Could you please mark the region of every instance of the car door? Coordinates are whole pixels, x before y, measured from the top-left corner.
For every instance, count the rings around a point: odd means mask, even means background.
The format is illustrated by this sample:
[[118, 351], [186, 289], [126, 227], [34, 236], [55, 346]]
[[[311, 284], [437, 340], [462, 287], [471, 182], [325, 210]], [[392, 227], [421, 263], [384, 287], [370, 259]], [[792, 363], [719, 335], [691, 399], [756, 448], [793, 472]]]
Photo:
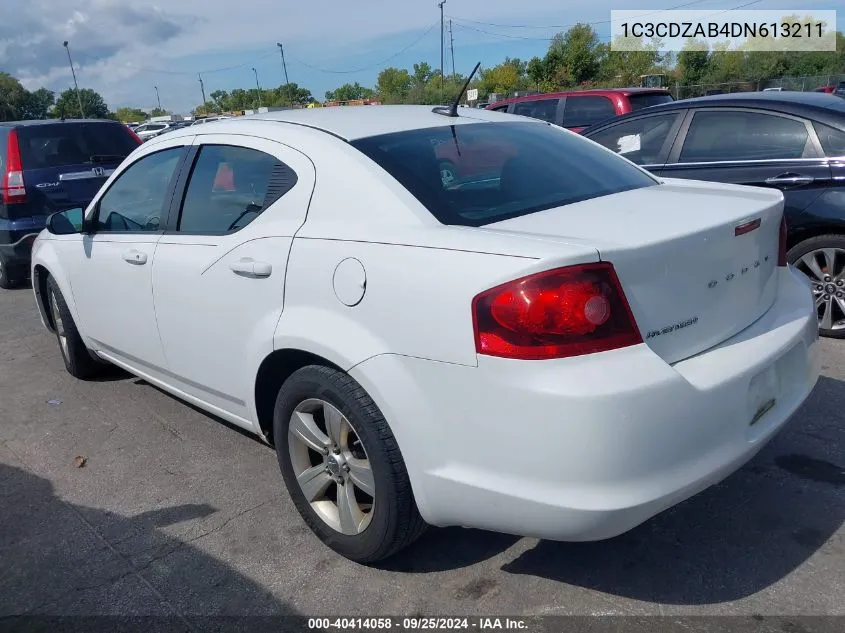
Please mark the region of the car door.
[[259, 362], [272, 351], [272, 337], [283, 307], [287, 260], [294, 234], [304, 222], [315, 181], [314, 165], [304, 154], [281, 143], [257, 137], [207, 134], [199, 136], [188, 160], [191, 165], [178, 186], [165, 235], [159, 241], [152, 273], [153, 292], [160, 336], [167, 357], [170, 384], [202, 402], [246, 421], [251, 417], [247, 407]]
[[169, 207], [175, 184], [191, 139], [179, 139], [163, 146], [159, 145], [135, 159], [108, 182], [89, 207], [86, 214], [86, 233], [58, 242], [59, 256], [68, 273], [73, 296], [78, 310], [81, 329], [95, 349], [103, 352], [111, 358], [143, 373], [159, 373], [166, 364], [157, 328], [153, 301], [151, 272], [156, 246], [164, 228], [162, 219]]
[[786, 221], [790, 222], [813, 202], [831, 184], [831, 172], [826, 158], [822, 155], [810, 123], [801, 118], [766, 110], [735, 108], [700, 109], [691, 111], [661, 172], [661, 176], [703, 180], [778, 188], [784, 192]]
[[663, 166], [684, 119], [685, 110], [675, 110], [667, 112], [640, 116], [602, 127], [585, 135], [588, 138], [616, 152], [635, 163], [647, 169], [659, 173]]

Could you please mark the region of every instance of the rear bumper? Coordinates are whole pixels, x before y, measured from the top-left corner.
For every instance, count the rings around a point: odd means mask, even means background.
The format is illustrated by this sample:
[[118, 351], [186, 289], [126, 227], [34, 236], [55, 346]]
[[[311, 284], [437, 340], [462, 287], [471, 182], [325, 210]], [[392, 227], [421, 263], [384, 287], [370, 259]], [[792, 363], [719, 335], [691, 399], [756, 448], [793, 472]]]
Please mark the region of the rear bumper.
[[[621, 534], [667, 508], [716, 483], [750, 460], [784, 425], [809, 395], [819, 375], [817, 322], [808, 288], [791, 269], [778, 270], [778, 299], [764, 316], [734, 337], [694, 357], [669, 365], [644, 345], [579, 358], [548, 361], [518, 361], [481, 357], [477, 368], [392, 355], [377, 356], [352, 369], [351, 374], [373, 395], [395, 432], [409, 470], [418, 505], [426, 521], [438, 525], [459, 525], [556, 540], [599, 540]], [[755, 423], [752, 418], [773, 397], [774, 403]]]
[[7, 269], [11, 275], [19, 277], [28, 275], [30, 266], [32, 245], [35, 239], [45, 226], [46, 216], [34, 216], [11, 220], [0, 217], [0, 254]]

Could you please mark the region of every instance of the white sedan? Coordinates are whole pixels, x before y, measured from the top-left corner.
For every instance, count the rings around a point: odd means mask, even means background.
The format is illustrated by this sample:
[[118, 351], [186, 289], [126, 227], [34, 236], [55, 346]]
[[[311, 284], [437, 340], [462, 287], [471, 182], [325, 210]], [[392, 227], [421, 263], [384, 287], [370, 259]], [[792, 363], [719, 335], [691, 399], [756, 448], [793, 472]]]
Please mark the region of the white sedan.
[[412, 543], [426, 525], [465, 526], [556, 540], [599, 540], [617, 535], [721, 480], [754, 456], [785, 424], [814, 388], [819, 372], [816, 316], [809, 286], [785, 262], [782, 194], [774, 190], [690, 181], [661, 180], [589, 140], [542, 122], [481, 110], [461, 109], [458, 117], [416, 106], [372, 106], [275, 112], [179, 130], [139, 146], [112, 175], [88, 208], [54, 214], [32, 250], [33, 287], [44, 325], [55, 334], [68, 372], [81, 379], [92, 377], [114, 364], [274, 444], [285, 484], [303, 519], [326, 544], [351, 560], [372, 563]]

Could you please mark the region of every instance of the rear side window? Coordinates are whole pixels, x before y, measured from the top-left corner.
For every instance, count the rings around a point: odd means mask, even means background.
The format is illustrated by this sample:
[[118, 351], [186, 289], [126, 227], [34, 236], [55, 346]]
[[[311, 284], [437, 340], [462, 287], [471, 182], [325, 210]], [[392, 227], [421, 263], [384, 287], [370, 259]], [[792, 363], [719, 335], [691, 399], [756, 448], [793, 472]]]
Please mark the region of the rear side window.
[[663, 147], [679, 115], [678, 113], [668, 113], [655, 116], [646, 116], [607, 127], [589, 136], [590, 139], [624, 156], [635, 163], [643, 165], [656, 163], [660, 161]]
[[505, 112], [508, 107], [508, 103], [503, 105], [490, 108], [491, 110], [501, 112]]
[[673, 97], [669, 94], [657, 93], [647, 93], [645, 94], [635, 94], [629, 95], [628, 99], [631, 105], [632, 111], [636, 111], [644, 108], [662, 104], [665, 103], [670, 103], [674, 101]]
[[564, 127], [586, 127], [605, 120], [616, 115], [615, 107], [609, 98], [601, 96], [568, 96], [565, 101], [563, 123]]
[[539, 99], [540, 100], [514, 102], [511, 114], [526, 116], [551, 123], [555, 123], [557, 110], [559, 99]]
[[[539, 121], [467, 124], [408, 131], [360, 139], [351, 143], [386, 170], [425, 206], [442, 224], [480, 226], [589, 199], [656, 184], [655, 179], [629, 163], [578, 136]], [[449, 178], [445, 177], [444, 165], [449, 165]]]
[[845, 156], [845, 133], [841, 130], [819, 123], [813, 123], [826, 157], [838, 157]]
[[205, 234], [218, 234], [236, 231], [246, 226], [296, 184], [297, 178], [293, 170], [273, 156], [251, 148], [222, 145], [204, 145], [201, 149], [194, 165], [183, 201], [178, 227], [178, 231]]
[[138, 142], [131, 136], [121, 123], [87, 123], [67, 122], [51, 124], [22, 126], [18, 128], [18, 140], [24, 170], [87, 164], [112, 163], [119, 163], [138, 146]]
[[735, 111], [697, 111], [693, 117], [679, 158], [679, 162], [693, 162], [782, 159], [802, 158], [809, 135], [805, 124], [801, 121], [764, 113]]

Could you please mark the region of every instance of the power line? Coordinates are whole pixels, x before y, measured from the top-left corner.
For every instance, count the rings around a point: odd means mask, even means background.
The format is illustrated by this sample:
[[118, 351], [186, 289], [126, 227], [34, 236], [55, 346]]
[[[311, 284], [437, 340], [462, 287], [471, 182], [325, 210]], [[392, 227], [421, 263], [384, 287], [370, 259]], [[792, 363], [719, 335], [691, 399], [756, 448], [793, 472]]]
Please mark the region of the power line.
[[313, 70], [333, 74], [349, 74], [366, 71], [380, 66], [394, 59], [413, 47], [425, 38], [440, 22], [434, 22], [418, 38], [405, 47], [388, 57], [365, 67], [355, 69], [341, 70], [326, 69], [309, 64], [292, 56], [288, 52], [288, 57], [301, 65]]
[[[501, 33], [497, 33], [462, 24], [460, 18], [453, 18], [457, 23], [458, 27], [464, 29], [502, 38], [535, 41], [553, 41], [554, 37], [546, 37], [524, 36]], [[763, 0], [753, 0], [753, 1], [728, 9], [721, 10], [708, 15], [708, 16], [719, 15], [728, 11], [738, 10], [761, 2]], [[548, 28], [570, 28], [578, 25], [576, 23], [571, 25], [559, 25], [555, 27], [551, 26]], [[609, 20], [600, 22], [585, 23], [583, 24], [591, 25], [609, 23], [612, 21]], [[601, 41], [609, 41], [613, 38], [609, 36], [598, 36]], [[667, 9], [653, 13], [661, 13], [672, 9]]]

